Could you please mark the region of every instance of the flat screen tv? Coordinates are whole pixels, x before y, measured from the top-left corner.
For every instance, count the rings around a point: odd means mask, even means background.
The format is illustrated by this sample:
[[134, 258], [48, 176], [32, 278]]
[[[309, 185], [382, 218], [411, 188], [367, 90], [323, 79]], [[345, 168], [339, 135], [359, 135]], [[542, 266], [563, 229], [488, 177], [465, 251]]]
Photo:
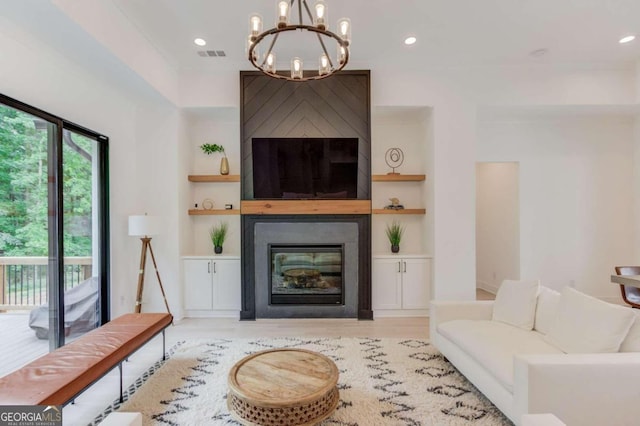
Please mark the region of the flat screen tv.
[[358, 151], [358, 138], [252, 138], [253, 187], [255, 199], [357, 199]]

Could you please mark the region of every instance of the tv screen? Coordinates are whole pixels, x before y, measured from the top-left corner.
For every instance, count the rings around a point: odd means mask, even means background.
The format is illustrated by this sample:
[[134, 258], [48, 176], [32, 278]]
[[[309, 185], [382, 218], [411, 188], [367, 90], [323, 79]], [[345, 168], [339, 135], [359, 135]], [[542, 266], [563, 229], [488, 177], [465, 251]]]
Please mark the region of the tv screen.
[[253, 186], [255, 199], [357, 199], [358, 152], [358, 138], [252, 138]]

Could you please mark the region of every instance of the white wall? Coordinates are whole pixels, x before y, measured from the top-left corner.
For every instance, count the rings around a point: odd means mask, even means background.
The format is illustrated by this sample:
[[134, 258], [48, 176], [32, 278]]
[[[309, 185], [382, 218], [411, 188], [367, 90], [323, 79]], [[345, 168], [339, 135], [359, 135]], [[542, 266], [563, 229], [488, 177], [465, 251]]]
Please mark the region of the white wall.
[[477, 287], [495, 294], [504, 279], [520, 279], [520, 251], [519, 230], [520, 226], [519, 197], [519, 163], [478, 163], [476, 170], [476, 260]]
[[626, 117], [576, 116], [559, 116], [531, 117], [527, 120], [520, 116], [513, 120], [485, 121], [480, 123], [478, 135], [478, 160], [483, 161], [518, 161], [520, 166], [520, 276], [528, 278], [540, 278], [543, 284], [558, 289], [569, 284], [595, 296], [618, 301], [619, 289], [609, 282], [615, 265], [633, 262], [633, 239], [631, 233], [634, 221], [633, 160], [634, 122]]
[[[433, 295], [436, 299], [473, 299], [475, 295], [475, 163], [485, 155], [476, 156], [476, 149], [486, 152], [487, 146], [476, 147], [478, 107], [484, 105], [522, 105], [625, 104], [637, 102], [637, 74], [634, 68], [578, 67], [555, 67], [541, 66], [494, 68], [488, 67], [393, 69], [391, 63], [388, 68], [375, 68], [371, 74], [372, 106], [411, 106], [431, 108], [427, 145], [432, 155], [428, 175], [433, 184], [426, 220], [433, 221], [434, 288]], [[176, 156], [172, 161], [164, 156], [157, 166], [141, 160], [150, 153], [143, 150], [138, 154], [136, 124], [142, 94], [132, 91], [132, 87], [148, 87], [139, 75], [127, 82], [121, 71], [117, 85], [104, 70], [120, 70], [115, 62], [106, 68], [90, 67], [95, 58], [75, 57], [73, 49], [66, 48], [64, 56], [44, 47], [51, 39], [29, 40], [30, 34], [24, 34], [8, 20], [3, 20], [0, 30], [0, 91], [53, 112], [112, 137], [112, 233], [114, 298], [125, 297], [126, 301], [119, 310], [130, 305], [135, 286], [130, 274], [136, 267], [137, 252], [126, 236], [126, 216], [142, 210], [147, 200], [145, 185], [163, 185], [147, 178], [146, 170], [162, 166], [168, 175], [177, 178], [176, 214], [170, 213], [168, 227], [188, 229], [184, 204], [188, 195], [179, 175], [185, 172], [188, 154], [182, 146], [173, 151]], [[180, 107], [239, 107], [238, 73], [204, 74], [192, 72], [175, 75], [163, 71], [161, 78], [148, 78], [158, 90], [177, 101]], [[159, 134], [156, 143], [171, 145], [183, 141], [185, 131], [180, 115], [176, 114], [167, 127], [174, 134]], [[155, 121], [162, 128], [166, 113], [153, 104], [145, 104], [145, 122]], [[145, 76], [149, 75], [148, 63], [136, 63], [140, 58], [119, 50], [117, 58], [133, 62], [128, 65]], [[592, 258], [600, 256], [599, 238], [587, 241], [582, 237], [579, 244], [591, 244]], [[506, 144], [485, 161], [503, 161], [492, 157], [505, 156], [513, 148]], [[554, 276], [566, 282], [562, 263], [554, 266]], [[186, 247], [190, 237], [179, 234], [180, 240], [168, 243]], [[57, 26], [70, 34], [78, 32], [77, 24]], [[538, 261], [520, 270], [523, 276], [543, 263]], [[176, 257], [168, 267], [179, 275], [179, 261]], [[63, 9], [73, 2], [57, 0]], [[505, 161], [518, 161], [518, 152]], [[96, 39], [103, 43], [109, 41], [97, 34]], [[567, 219], [570, 211], [557, 213]], [[37, 31], [37, 25], [32, 25], [29, 31]], [[155, 98], [160, 105], [167, 102]], [[569, 161], [580, 162], [580, 157]]]
[[[177, 254], [177, 218], [173, 208], [176, 203], [176, 140], [179, 117], [177, 110], [151, 91], [147, 97], [138, 92], [123, 90], [121, 86], [100, 78], [83, 66], [47, 46], [43, 41], [0, 16], [0, 60], [3, 65], [0, 69], [0, 92], [101, 133], [110, 138], [110, 195], [112, 316], [133, 311], [140, 249], [140, 242], [127, 234], [127, 216], [147, 211], [163, 217], [166, 233], [153, 239], [159, 268], [173, 309], [180, 315], [180, 301], [177, 277], [179, 270]], [[149, 311], [164, 311], [153, 270], [149, 266], [144, 300], [150, 303], [142, 309]]]

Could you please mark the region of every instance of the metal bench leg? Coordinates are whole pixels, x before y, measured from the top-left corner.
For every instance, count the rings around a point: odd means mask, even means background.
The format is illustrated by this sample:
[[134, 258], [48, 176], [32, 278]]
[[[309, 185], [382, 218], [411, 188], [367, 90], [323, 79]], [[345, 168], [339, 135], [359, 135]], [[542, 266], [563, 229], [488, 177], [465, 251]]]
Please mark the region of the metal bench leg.
[[117, 366], [119, 367], [120, 385], [120, 397], [119, 402], [122, 403], [123, 403], [123, 371], [122, 362]]
[[166, 359], [165, 340], [166, 342], [165, 331], [167, 329], [163, 329], [162, 331], [163, 343], [163, 355], [162, 360], [165, 361]]

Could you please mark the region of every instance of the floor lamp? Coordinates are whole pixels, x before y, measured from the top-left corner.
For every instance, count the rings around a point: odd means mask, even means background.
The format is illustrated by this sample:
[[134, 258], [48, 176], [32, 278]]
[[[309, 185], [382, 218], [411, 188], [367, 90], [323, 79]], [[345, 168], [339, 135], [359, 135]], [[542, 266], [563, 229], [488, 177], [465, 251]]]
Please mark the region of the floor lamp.
[[147, 251], [150, 251], [151, 257], [165, 305], [168, 313], [171, 314], [159, 273], [151, 244], [151, 239], [150, 235], [157, 235], [160, 228], [158, 218], [154, 216], [142, 215], [136, 215], [134, 216], [129, 216], [129, 236], [139, 236], [142, 243], [136, 300], [135, 309], [136, 314], [141, 312], [142, 298], [143, 293]]

